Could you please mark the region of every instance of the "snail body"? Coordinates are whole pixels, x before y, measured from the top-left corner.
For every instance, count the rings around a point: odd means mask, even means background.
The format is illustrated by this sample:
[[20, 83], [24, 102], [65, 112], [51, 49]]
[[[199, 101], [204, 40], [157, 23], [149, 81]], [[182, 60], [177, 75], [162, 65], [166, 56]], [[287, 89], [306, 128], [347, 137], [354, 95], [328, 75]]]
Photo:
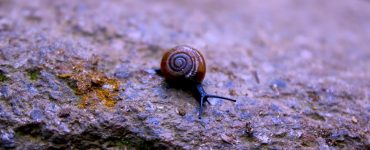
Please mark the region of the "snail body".
[[236, 100], [228, 98], [215, 95], [211, 95], [206, 93], [201, 83], [202, 83], [206, 73], [206, 68], [205, 59], [199, 51], [194, 48], [184, 45], [180, 45], [182, 46], [177, 46], [171, 49], [164, 54], [162, 58], [160, 66], [160, 70], [156, 70], [158, 74], [163, 76], [167, 81], [173, 85], [180, 86], [184, 86], [184, 88], [189, 88], [194, 91], [196, 96], [200, 103], [199, 117], [200, 119], [203, 109], [204, 101], [209, 103], [208, 98], [218, 98], [231, 101], [236, 102]]

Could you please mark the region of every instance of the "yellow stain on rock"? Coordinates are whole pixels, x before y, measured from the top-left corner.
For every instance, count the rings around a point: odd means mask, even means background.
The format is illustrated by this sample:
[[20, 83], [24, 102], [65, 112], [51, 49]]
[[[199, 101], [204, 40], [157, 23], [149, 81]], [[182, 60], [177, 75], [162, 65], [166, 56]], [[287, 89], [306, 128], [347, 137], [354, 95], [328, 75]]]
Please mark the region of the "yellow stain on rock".
[[58, 77], [66, 80], [70, 87], [74, 90], [75, 94], [80, 96], [81, 99], [78, 105], [79, 108], [89, 108], [93, 109], [97, 107], [98, 104], [103, 104], [103, 105], [111, 108], [115, 106], [118, 100], [118, 94], [120, 83], [117, 79], [107, 77], [104, 73], [97, 71], [94, 69], [86, 69], [82, 63], [78, 63], [72, 68], [71, 73], [62, 74], [58, 75]]

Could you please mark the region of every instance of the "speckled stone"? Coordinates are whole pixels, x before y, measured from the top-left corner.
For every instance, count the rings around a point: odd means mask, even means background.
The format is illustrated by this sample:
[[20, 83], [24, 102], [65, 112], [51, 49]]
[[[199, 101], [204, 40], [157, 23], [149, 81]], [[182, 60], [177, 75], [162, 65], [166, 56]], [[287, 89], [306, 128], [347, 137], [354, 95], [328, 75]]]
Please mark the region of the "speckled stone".
[[[222, 1], [209, 0], [171, 1], [162, 0], [156, 1], [94, 1], [0, 0], [0, 149], [208, 149], [370, 149], [370, 49], [370, 6], [367, 0], [321, 0], [299, 1], [291, 0], [269, 1], [250, 0]], [[198, 118], [199, 104], [189, 90], [173, 88], [160, 76], [156, 74], [163, 53], [168, 49], [181, 44], [187, 44], [200, 50], [206, 59], [207, 73], [203, 83], [205, 90], [210, 93], [237, 99], [236, 103], [215, 99], [210, 99], [210, 104], [206, 103], [202, 119]], [[86, 101], [94, 103], [88, 106], [81, 104], [86, 96], [78, 92], [78, 82], [68, 77], [77, 73], [85, 72], [100, 73], [119, 82], [117, 90], [111, 83], [101, 84], [99, 79], [87, 79], [94, 88], [86, 88], [88, 93], [98, 88], [115, 94], [98, 99], [92, 96]], [[115, 105], [107, 107], [102, 99], [113, 97]]]

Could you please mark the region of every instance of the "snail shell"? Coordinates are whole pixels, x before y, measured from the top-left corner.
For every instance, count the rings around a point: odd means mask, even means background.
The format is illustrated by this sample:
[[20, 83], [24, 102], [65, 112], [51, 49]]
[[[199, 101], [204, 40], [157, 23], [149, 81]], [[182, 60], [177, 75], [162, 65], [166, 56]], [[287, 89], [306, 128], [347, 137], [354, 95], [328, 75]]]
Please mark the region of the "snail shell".
[[164, 54], [161, 61], [161, 71], [164, 76], [167, 80], [174, 81], [184, 82], [185, 81], [191, 81], [201, 83], [203, 80], [205, 76], [206, 70], [206, 66], [204, 58], [200, 52], [194, 48], [193, 48], [189, 46], [181, 45], [182, 46], [177, 46], [171, 49]]

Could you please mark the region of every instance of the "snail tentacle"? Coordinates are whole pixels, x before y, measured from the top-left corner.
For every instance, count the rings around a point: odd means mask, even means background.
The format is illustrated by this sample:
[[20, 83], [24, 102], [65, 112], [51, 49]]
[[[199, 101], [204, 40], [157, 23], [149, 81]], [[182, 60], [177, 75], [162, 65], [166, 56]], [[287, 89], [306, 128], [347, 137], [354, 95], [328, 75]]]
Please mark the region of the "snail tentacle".
[[209, 98], [217, 98], [227, 100], [234, 102], [236, 102], [236, 100], [229, 98], [215, 95], [207, 95], [204, 97]]

